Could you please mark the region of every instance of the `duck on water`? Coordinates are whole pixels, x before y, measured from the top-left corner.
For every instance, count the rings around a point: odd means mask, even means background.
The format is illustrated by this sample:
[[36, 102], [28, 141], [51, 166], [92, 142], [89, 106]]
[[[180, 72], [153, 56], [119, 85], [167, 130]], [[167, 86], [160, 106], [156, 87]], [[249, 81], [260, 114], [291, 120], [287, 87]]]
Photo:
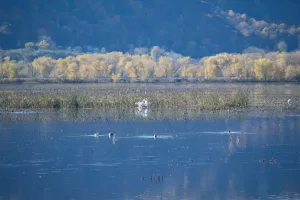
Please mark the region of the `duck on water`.
[[114, 134], [110, 132], [108, 135], [109, 137], [110, 138], [114, 136]]

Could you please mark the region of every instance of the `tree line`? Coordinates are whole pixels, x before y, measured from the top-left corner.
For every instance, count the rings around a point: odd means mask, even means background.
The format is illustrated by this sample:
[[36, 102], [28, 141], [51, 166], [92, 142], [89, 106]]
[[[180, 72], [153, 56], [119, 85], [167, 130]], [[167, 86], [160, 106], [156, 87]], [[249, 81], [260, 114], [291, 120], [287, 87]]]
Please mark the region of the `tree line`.
[[56, 80], [96, 80], [100, 78], [112, 78], [115, 82], [122, 78], [146, 80], [153, 78], [164, 78], [168, 79], [179, 78], [191, 79], [192, 78], [202, 78], [212, 80], [220, 78], [227, 79], [274, 81], [291, 80], [300, 80], [300, 51], [287, 53], [285, 52], [265, 52], [261, 51], [236, 54], [223, 53], [198, 59], [194, 59], [171, 52], [168, 52], [156, 46], [147, 52], [142, 49], [132, 54], [119, 52], [101, 53], [83, 53], [79, 55], [69, 56], [63, 58], [55, 59], [50, 56], [42, 56], [29, 61], [22, 59], [18, 60], [14, 60], [7, 56], [0, 60], [0, 77], [9, 79], [22, 78], [46, 78]]

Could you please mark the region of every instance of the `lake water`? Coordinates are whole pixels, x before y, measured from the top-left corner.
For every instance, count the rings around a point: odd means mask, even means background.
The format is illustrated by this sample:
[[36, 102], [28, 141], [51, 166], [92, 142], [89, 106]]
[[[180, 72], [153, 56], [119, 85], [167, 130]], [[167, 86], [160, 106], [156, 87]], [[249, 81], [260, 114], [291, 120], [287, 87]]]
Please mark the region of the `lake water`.
[[[0, 199], [53, 200], [51, 199], [84, 200], [103, 199], [107, 200], [132, 199], [233, 199], [300, 199], [300, 113], [293, 112], [276, 114], [267, 112], [255, 113], [244, 112], [226, 117], [216, 114], [212, 117], [205, 113], [195, 119], [183, 120], [152, 120], [136, 119], [116, 121], [112, 120], [101, 121], [87, 120], [83, 121], [77, 120], [41, 120], [33, 117], [36, 113], [19, 114], [15, 113], [10, 115], [22, 115], [18, 120], [7, 120], [0, 114]], [[109, 138], [108, 132], [115, 133], [114, 137]], [[99, 133], [98, 137], [93, 136], [95, 132]], [[59, 115], [57, 112], [49, 115]]]
[[[106, 113], [92, 109], [73, 111], [64, 110], [58, 111], [50, 110], [4, 111], [0, 111], [0, 200], [51, 200], [55, 199], [70, 200], [85, 200], [156, 199], [187, 200], [209, 199], [300, 199], [300, 109], [258, 109], [252, 108], [245, 110], [185, 113], [178, 111], [167, 114], [149, 110], [130, 110], [120, 113], [113, 111]], [[278, 103], [285, 103], [292, 94], [295, 102], [300, 94], [299, 85], [224, 84], [154, 85], [138, 85], [130, 84], [123, 87], [136, 87], [140, 89], [154, 89], [170, 87], [177, 88], [218, 89], [238, 90], [242, 89], [249, 90], [251, 96], [260, 95], [273, 95], [283, 97]], [[1, 85], [1, 89], [23, 91], [44, 91], [56, 89], [68, 91], [73, 90], [99, 89], [97, 84], [82, 84], [78, 85]], [[115, 85], [111, 84], [104, 87], [113, 89]], [[107, 136], [110, 132], [114, 133], [114, 137]]]

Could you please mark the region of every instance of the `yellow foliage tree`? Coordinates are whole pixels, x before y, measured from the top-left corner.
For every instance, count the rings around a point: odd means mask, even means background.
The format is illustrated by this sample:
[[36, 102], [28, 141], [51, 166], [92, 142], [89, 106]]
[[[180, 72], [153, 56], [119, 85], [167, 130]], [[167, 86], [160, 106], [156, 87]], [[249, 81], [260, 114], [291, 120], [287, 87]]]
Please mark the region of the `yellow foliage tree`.
[[86, 65], [81, 65], [79, 69], [79, 75], [80, 79], [85, 80], [89, 80], [90, 79], [89, 74], [89, 67]]
[[165, 77], [172, 78], [174, 75], [174, 65], [171, 59], [165, 56], [161, 56], [158, 61], [158, 65], [156, 67], [154, 71], [156, 77]]
[[197, 76], [201, 76], [201, 71], [197, 69], [197, 67], [198, 66], [194, 65], [189, 64], [189, 65], [183, 67], [181, 71], [181, 76], [185, 78], [192, 78]]
[[131, 60], [130, 62], [127, 62], [125, 66], [126, 73], [127, 73], [129, 78], [137, 78], [137, 70], [133, 64]]
[[7, 75], [10, 80], [17, 77], [18, 74], [17, 63], [15, 60], [10, 60], [10, 57], [8, 56], [4, 58], [4, 63], [1, 64], [1, 74], [4, 75], [2, 76]]
[[268, 80], [270, 72], [267, 70], [271, 70], [272, 66], [272, 62], [269, 60], [265, 58], [260, 58], [262, 59], [255, 60], [254, 65], [254, 72], [257, 79], [264, 80]]
[[275, 65], [271, 65], [270, 70], [269, 68], [270, 72], [269, 70], [270, 74], [270, 79], [273, 80], [281, 80], [285, 78], [285, 69], [279, 66]]
[[285, 70], [285, 77], [287, 80], [291, 80], [295, 79], [297, 72], [297, 68], [294, 66], [290, 65], [286, 67]]
[[112, 73], [112, 78], [114, 82], [116, 82], [120, 80], [121, 76], [121, 74], [118, 74]]
[[93, 69], [97, 72], [97, 76], [100, 77], [106, 77], [110, 76], [114, 67], [113, 65], [109, 65], [103, 61], [102, 61], [96, 60], [98, 61], [94, 61], [92, 64]]
[[73, 62], [73, 63], [68, 64], [67, 71], [67, 79], [72, 80], [76, 80], [78, 77], [79, 68], [77, 64], [78, 63]]
[[44, 78], [49, 77], [49, 76], [51, 72], [54, 68], [56, 63], [55, 60], [50, 57], [46, 57], [44, 56], [36, 59], [32, 62], [32, 66], [37, 70], [42, 78]]
[[141, 56], [140, 57], [141, 61], [143, 65], [144, 65], [146, 70], [147, 70], [147, 75], [148, 73], [147, 77], [153, 77], [154, 73], [154, 70], [157, 65], [156, 61], [150, 56], [148, 55], [143, 55]]
[[234, 76], [239, 77], [241, 77], [243, 72], [242, 68], [240, 63], [235, 63], [230, 66], [231, 72]]
[[85, 80], [94, 80], [98, 77], [97, 76], [95, 69], [90, 66], [86, 65], [81, 65], [79, 69], [79, 75], [80, 79]]
[[56, 67], [52, 74], [51, 73], [51, 77], [54, 77], [52, 78], [63, 80], [67, 78], [67, 67], [68, 67], [67, 63], [64, 59], [60, 58], [59, 58], [56, 63]]
[[5, 75], [7, 74], [7, 68], [6, 70], [5, 65], [0, 59], [0, 72], [2, 79], [4, 76]]
[[125, 67], [127, 60], [128, 62], [128, 58], [125, 56], [121, 56], [119, 59], [119, 60], [116, 66], [116, 72], [121, 74], [121, 77], [125, 71], [124, 68], [124, 65]]
[[150, 76], [150, 69], [140, 61], [136, 64], [135, 68], [137, 72], [137, 76], [140, 78], [142, 79], [140, 80], [145, 80], [149, 78]]
[[215, 65], [209, 65], [205, 68], [204, 72], [205, 74], [205, 78], [209, 79], [213, 79], [216, 78], [217, 70], [217, 66]]
[[16, 78], [17, 74], [16, 62], [17, 61], [13, 60], [11, 61], [10, 61], [8, 69], [8, 76], [11, 81], [13, 78]]

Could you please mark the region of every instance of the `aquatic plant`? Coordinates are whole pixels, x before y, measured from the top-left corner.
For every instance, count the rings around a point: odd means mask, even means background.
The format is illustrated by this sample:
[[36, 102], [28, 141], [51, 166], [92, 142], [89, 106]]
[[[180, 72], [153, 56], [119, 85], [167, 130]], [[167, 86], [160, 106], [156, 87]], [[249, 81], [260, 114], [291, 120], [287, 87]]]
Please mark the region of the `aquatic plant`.
[[249, 104], [249, 97], [246, 92], [234, 91], [225, 91], [221, 92], [211, 91], [206, 91], [194, 89], [168, 89], [150, 90], [146, 92], [138, 89], [130, 88], [124, 89], [121, 88], [117, 89], [87, 90], [73, 90], [71, 89], [66, 92], [58, 89], [28, 91], [0, 91], [0, 108], [5, 109], [22, 109], [45, 108], [54, 108], [58, 109], [65, 108], [69, 109], [88, 108], [99, 108], [108, 109], [112, 108], [125, 109], [136, 107], [135, 102], [139, 101], [145, 98], [149, 99], [152, 104], [152, 109], [173, 109], [178, 110], [204, 109], [215, 110], [240, 107], [247, 107]]

